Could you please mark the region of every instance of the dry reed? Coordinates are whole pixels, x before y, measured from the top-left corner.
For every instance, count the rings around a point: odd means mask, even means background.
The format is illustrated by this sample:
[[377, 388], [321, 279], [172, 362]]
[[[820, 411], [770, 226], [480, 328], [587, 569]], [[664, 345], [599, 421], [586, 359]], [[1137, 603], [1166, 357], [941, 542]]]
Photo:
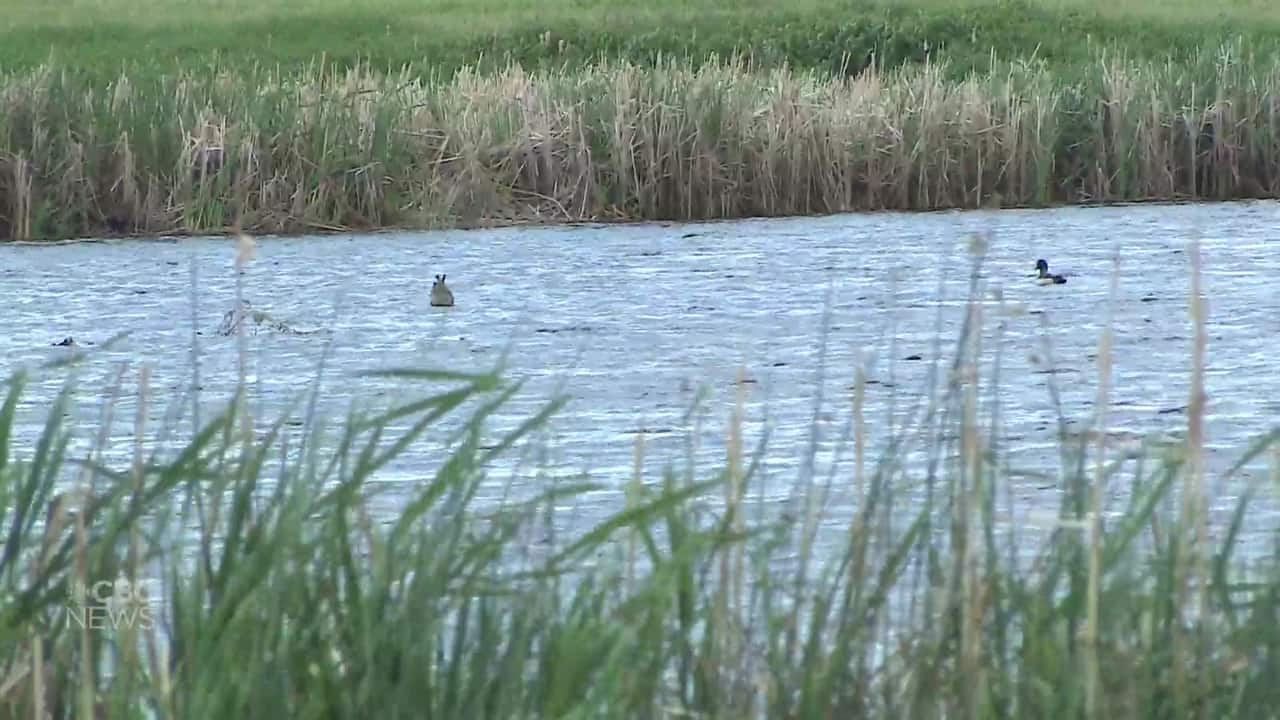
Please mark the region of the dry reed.
[[245, 231], [264, 233], [584, 220], [691, 220], [889, 209], [911, 210], [1090, 202], [1268, 197], [1280, 196], [1280, 158], [1275, 131], [1280, 105], [1280, 62], [1206, 52], [1201, 58], [1176, 65], [1101, 58], [1072, 79], [1021, 65], [955, 82], [938, 65], [863, 74], [849, 80], [785, 70], [752, 74], [737, 60], [695, 66], [665, 62], [654, 68], [615, 62], [576, 70], [529, 73], [516, 66], [490, 76], [464, 70], [445, 83], [358, 71], [282, 77], [262, 70], [240, 76], [122, 77], [105, 88], [48, 69], [0, 78], [0, 238], [24, 240], [126, 233], [163, 234]]

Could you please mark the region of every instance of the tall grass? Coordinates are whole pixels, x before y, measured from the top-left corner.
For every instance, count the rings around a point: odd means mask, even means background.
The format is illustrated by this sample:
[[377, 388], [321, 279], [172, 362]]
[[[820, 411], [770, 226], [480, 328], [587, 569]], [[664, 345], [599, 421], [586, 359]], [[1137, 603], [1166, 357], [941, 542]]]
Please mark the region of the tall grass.
[[[394, 371], [425, 395], [370, 414], [353, 414], [330, 436], [314, 416], [295, 434], [281, 421], [249, 417], [244, 387], [175, 453], [145, 452], [147, 375], [141, 374], [135, 458], [119, 468], [101, 459], [113, 404], [106, 403], [99, 442], [84, 459], [72, 455], [60, 397], [34, 445], [13, 441], [24, 373], [12, 377], [0, 408], [0, 716], [7, 717], [340, 717], [945, 717], [1270, 718], [1280, 706], [1280, 559], [1238, 536], [1244, 516], [1280, 485], [1280, 470], [1241, 496], [1227, 525], [1207, 531], [1199, 427], [1204, 411], [1197, 378], [1186, 433], [1176, 444], [1122, 452], [1108, 445], [1105, 414], [1090, 419], [1094, 432], [1063, 440], [1056, 521], [1038, 540], [997, 502], [1026, 468], [1010, 467], [999, 420], [999, 329], [1008, 308], [990, 303], [975, 264], [967, 319], [949, 352], [936, 358], [943, 379], [913, 421], [893, 429], [863, 423], [857, 381], [848, 436], [889, 449], [863, 473], [829, 482], [857, 484], [852, 513], [833, 515], [821, 500], [833, 487], [804, 473], [795, 484], [798, 512], [756, 514], [765, 444], [752, 456], [740, 399], [729, 416], [724, 470], [652, 468], [639, 441], [627, 501], [584, 532], [557, 535], [538, 554], [528, 553], [527, 531], [543, 523], [563, 529], [563, 504], [595, 483], [552, 483], [527, 501], [486, 509], [475, 503], [488, 469], [556, 415], [558, 399], [515, 430], [495, 439], [485, 421], [519, 390], [496, 373]], [[118, 577], [163, 577], [157, 622], [109, 630], [84, 628], [66, 617], [67, 590]], [[399, 452], [431, 432], [451, 437], [450, 451], [389, 516], [369, 507], [370, 482]], [[1118, 513], [1099, 513], [1102, 487], [1130, 484], [1129, 505]], [[1239, 467], [1277, 448], [1278, 428], [1241, 452]], [[1187, 372], [1203, 373], [1203, 314], [1191, 309], [1200, 340]], [[834, 528], [840, 540], [819, 553], [813, 540], [820, 527]]]
[[0, 238], [59, 238], [116, 232], [199, 233], [233, 228], [272, 233], [326, 229], [419, 228], [515, 221], [730, 218], [883, 209], [920, 209], [1112, 201], [1275, 197], [1280, 189], [1280, 143], [1276, 141], [1280, 102], [1280, 60], [1238, 57], [1230, 45], [1187, 64], [1156, 64], [1102, 56], [1075, 79], [1025, 66], [952, 82], [934, 65], [843, 79], [805, 72], [752, 73], [733, 62], [648, 68], [623, 63], [531, 74], [515, 67], [493, 76], [464, 71], [448, 81], [425, 82], [411, 75], [315, 72], [301, 79], [260, 71], [251, 75], [121, 76], [106, 89], [49, 69], [0, 79]]

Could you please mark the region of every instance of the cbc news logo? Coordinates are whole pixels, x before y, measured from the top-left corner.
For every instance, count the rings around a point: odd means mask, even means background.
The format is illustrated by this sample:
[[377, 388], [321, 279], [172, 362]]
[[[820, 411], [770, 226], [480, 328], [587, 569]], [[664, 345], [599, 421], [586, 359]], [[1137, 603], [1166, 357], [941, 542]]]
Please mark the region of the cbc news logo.
[[74, 629], [107, 630], [119, 630], [125, 628], [149, 630], [155, 625], [156, 605], [161, 597], [158, 581], [145, 579], [129, 579], [121, 577], [114, 580], [100, 580], [87, 585], [76, 580], [69, 580], [66, 607], [68, 624]]

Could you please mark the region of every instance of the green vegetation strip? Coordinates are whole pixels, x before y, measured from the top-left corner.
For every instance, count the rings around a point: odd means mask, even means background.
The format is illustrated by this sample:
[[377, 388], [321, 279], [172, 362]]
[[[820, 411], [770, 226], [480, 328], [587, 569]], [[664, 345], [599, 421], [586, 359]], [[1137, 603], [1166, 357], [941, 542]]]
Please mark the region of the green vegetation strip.
[[[182, 447], [154, 454], [171, 429], [137, 425], [134, 460], [103, 460], [112, 429], [65, 425], [72, 389], [50, 405], [40, 437], [18, 441], [16, 413], [28, 376], [14, 375], [0, 399], [0, 717], [331, 718], [335, 717], [522, 718], [1000, 718], [1005, 717], [1270, 718], [1280, 702], [1280, 561], [1267, 539], [1248, 552], [1240, 532], [1251, 515], [1274, 535], [1274, 506], [1279, 429], [1240, 449], [1238, 469], [1271, 455], [1273, 475], [1234, 472], [1232, 511], [1208, 532], [1207, 494], [1225, 478], [1204, 475], [1203, 405], [1190, 402], [1185, 438], [1106, 448], [1095, 433], [1062, 434], [1060, 468], [1020, 468], [1000, 426], [991, 348], [975, 356], [986, 291], [975, 283], [968, 328], [939, 362], [957, 370], [891, 438], [876, 430], [900, 425], [863, 420], [856, 403], [844, 437], [867, 438], [891, 451], [864, 464], [858, 444], [853, 477], [836, 477], [858, 499], [846, 516], [821, 508], [828, 479], [802, 473], [794, 482], [797, 513], [760, 515], [750, 506], [767, 481], [758, 471], [768, 446], [748, 454], [741, 408], [733, 412], [725, 467], [653, 468], [639, 452], [635, 477], [615, 507], [599, 506], [596, 525], [565, 531], [566, 511], [604, 487], [591, 480], [546, 482], [500, 509], [476, 507], [476, 494], [509, 471], [494, 466], [524, 448], [561, 407], [557, 401], [510, 433], [494, 434], [486, 420], [520, 389], [493, 373], [398, 372], [391, 375], [423, 396], [332, 424], [307, 413], [303, 423], [250, 417], [245, 388]], [[427, 436], [450, 440], [438, 468], [401, 488], [408, 497], [379, 511], [369, 502], [378, 471]], [[145, 599], [116, 580], [162, 579]], [[69, 448], [73, 437], [102, 438], [84, 457]], [[823, 553], [812, 544], [818, 526], [833, 529]], [[1015, 517], [996, 511], [996, 497], [1020, 504]], [[142, 374], [138, 417], [153, 401]], [[1027, 482], [1044, 487], [1024, 501]], [[1105, 342], [1098, 367], [1110, 367]]]
[[532, 4], [507, 0], [402, 0], [210, 1], [107, 0], [36, 4], [7, 0], [0, 9], [7, 22], [0, 32], [0, 70], [23, 71], [45, 64], [108, 79], [126, 68], [130, 73], [262, 66], [294, 73], [322, 61], [340, 69], [365, 64], [379, 71], [413, 67], [415, 73], [451, 72], [467, 65], [500, 68], [514, 62], [531, 69], [545, 64], [577, 66], [601, 59], [648, 64], [661, 55], [699, 64], [716, 55], [750, 53], [757, 64], [829, 71], [862, 69], [873, 57], [890, 68], [924, 59], [945, 60], [956, 73], [988, 69], [993, 55], [1007, 61], [1036, 58], [1057, 67], [1079, 66], [1099, 48], [1121, 49], [1143, 60], [1185, 55], [1235, 39], [1249, 48], [1268, 52], [1280, 44], [1280, 12], [1271, 4], [1241, 0], [1220, 3], [1075, 0], [800, 0], [790, 3], [745, 0], [728, 4], [709, 0], [671, 0], [626, 4], [596, 0], [541, 0]]

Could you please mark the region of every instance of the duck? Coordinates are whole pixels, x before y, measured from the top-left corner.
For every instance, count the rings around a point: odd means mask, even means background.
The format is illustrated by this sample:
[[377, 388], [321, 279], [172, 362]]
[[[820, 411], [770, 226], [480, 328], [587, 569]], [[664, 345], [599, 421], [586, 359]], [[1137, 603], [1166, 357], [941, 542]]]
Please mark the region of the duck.
[[435, 280], [431, 289], [430, 302], [431, 306], [444, 307], [450, 307], [454, 305], [454, 300], [452, 292], [445, 284], [446, 274], [435, 275]]
[[1066, 279], [1063, 275], [1050, 274], [1048, 271], [1048, 264], [1046, 260], [1042, 259], [1036, 260], [1037, 282], [1042, 285], [1053, 284], [1062, 284], [1066, 283]]

